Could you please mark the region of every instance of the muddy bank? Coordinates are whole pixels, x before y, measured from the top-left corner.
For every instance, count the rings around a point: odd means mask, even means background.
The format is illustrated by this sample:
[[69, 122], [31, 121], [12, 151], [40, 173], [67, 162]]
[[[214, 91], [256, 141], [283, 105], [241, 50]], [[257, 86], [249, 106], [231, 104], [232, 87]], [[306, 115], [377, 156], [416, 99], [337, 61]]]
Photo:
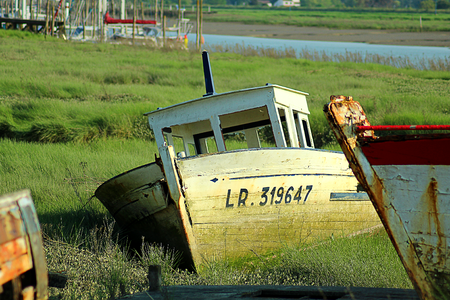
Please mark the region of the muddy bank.
[[450, 32], [404, 32], [380, 30], [342, 30], [312, 27], [303, 27], [280, 25], [250, 25], [238, 23], [218, 22], [205, 22], [203, 25], [203, 33], [208, 34], [225, 35], [244, 36], [283, 39], [321, 41], [342, 42], [354, 42], [374, 44], [395, 45], [422, 46], [427, 46], [450, 47]]

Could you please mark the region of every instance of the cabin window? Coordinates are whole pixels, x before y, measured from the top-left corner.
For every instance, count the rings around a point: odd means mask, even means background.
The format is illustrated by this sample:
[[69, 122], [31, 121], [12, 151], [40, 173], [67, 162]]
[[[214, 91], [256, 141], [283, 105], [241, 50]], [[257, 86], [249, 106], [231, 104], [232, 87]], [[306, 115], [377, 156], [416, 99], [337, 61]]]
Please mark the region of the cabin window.
[[187, 155], [188, 156], [192, 156], [197, 155], [197, 152], [194, 144], [190, 143], [187, 143], [188, 148], [187, 150], [189, 151]]
[[179, 153], [184, 152], [184, 155], [186, 155], [185, 151], [184, 142], [183, 138], [181, 137], [176, 136], [172, 136], [173, 141], [173, 145], [175, 153]]
[[308, 120], [306, 115], [302, 113], [295, 111], [294, 112], [294, 118], [298, 136], [301, 147], [312, 148], [314, 148], [314, 144], [312, 138]]
[[286, 147], [291, 147], [288, 128], [287, 124], [286, 111], [284, 108], [278, 108], [278, 113], [280, 118], [284, 136], [284, 138], [286, 142]]
[[247, 148], [247, 145], [245, 133], [243, 131], [240, 131], [236, 132], [223, 134], [225, 145], [227, 150], [233, 150]]
[[312, 147], [311, 138], [309, 132], [309, 127], [307, 121], [303, 119], [302, 122], [304, 132], [305, 136], [306, 143], [307, 147]]
[[251, 148], [272, 147], [275, 145], [273, 133], [268, 113], [267, 106], [256, 108], [224, 115], [220, 115], [219, 117], [225, 144], [227, 150], [246, 149]]
[[261, 147], [264, 148], [272, 147], [276, 147], [276, 145], [275, 138], [273, 133], [273, 129], [271, 125], [265, 125], [267, 126], [259, 127], [258, 130], [258, 136], [260, 137]]

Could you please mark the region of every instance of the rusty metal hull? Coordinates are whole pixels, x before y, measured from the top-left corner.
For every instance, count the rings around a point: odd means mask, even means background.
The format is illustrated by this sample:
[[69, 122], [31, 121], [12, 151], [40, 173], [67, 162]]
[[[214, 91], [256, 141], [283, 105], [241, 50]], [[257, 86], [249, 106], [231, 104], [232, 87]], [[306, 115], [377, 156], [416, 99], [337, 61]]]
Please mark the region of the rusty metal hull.
[[0, 299], [47, 299], [48, 276], [40, 228], [33, 202], [29, 191], [25, 190], [16, 193], [0, 196]]
[[159, 165], [155, 162], [150, 164], [144, 165], [114, 177], [104, 183], [95, 191], [95, 195], [109, 211], [114, 218], [121, 229], [121, 235], [130, 239], [135, 247], [139, 248], [143, 240], [150, 243], [159, 244], [177, 250], [182, 255], [182, 259], [180, 267], [192, 270], [193, 266], [192, 256], [181, 220], [180, 214], [173, 200], [169, 197], [163, 173]]
[[356, 126], [370, 126], [360, 104], [352, 99], [342, 97], [332, 97], [331, 102], [324, 110], [328, 120], [346, 156], [355, 175], [366, 190], [383, 223], [414, 286], [422, 299], [450, 299], [450, 260], [448, 256], [450, 245], [450, 225], [449, 221], [450, 207], [450, 164], [447, 154], [450, 135], [427, 135], [376, 137], [372, 131], [357, 133]]

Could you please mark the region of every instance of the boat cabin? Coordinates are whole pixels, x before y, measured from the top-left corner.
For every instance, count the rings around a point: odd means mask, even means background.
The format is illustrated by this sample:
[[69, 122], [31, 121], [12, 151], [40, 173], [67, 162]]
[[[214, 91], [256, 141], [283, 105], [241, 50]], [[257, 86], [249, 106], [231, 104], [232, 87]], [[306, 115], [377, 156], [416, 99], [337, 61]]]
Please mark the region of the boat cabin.
[[218, 94], [214, 93], [208, 94], [203, 97], [146, 113], [150, 126], [154, 133], [158, 148], [169, 145], [173, 146], [178, 157], [192, 156], [203, 154], [221, 152], [229, 150], [270, 147], [315, 148], [308, 119], [309, 112], [306, 100], [307, 93], [276, 85], [268, 84], [265, 86]]

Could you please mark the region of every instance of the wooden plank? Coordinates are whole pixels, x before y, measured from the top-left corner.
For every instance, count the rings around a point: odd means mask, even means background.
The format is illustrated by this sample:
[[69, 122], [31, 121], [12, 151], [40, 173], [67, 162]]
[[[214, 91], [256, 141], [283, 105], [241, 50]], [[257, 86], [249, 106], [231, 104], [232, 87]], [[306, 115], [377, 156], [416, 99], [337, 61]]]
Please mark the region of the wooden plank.
[[149, 291], [117, 299], [138, 300], [158, 300], [167, 299], [204, 300], [233, 299], [247, 300], [254, 299], [302, 299], [306, 300], [319, 299], [332, 299], [379, 300], [384, 299], [401, 300], [419, 300], [417, 293], [411, 289], [378, 288], [356, 287], [329, 287], [307, 286], [233, 286], [173, 286], [163, 287], [161, 291]]
[[0, 265], [2, 265], [11, 260], [27, 253], [28, 252], [27, 245], [28, 247], [27, 242], [25, 237], [19, 237], [14, 240], [1, 244], [0, 245]]
[[33, 267], [31, 256], [27, 253], [26, 253], [18, 257], [10, 260], [6, 263], [1, 266], [0, 275], [0, 286], [7, 282], [15, 278], [29, 270]]
[[2, 244], [15, 239], [26, 234], [24, 226], [22, 220], [20, 210], [17, 203], [13, 203], [9, 202], [0, 206], [0, 224], [3, 224], [0, 227], [0, 244]]

